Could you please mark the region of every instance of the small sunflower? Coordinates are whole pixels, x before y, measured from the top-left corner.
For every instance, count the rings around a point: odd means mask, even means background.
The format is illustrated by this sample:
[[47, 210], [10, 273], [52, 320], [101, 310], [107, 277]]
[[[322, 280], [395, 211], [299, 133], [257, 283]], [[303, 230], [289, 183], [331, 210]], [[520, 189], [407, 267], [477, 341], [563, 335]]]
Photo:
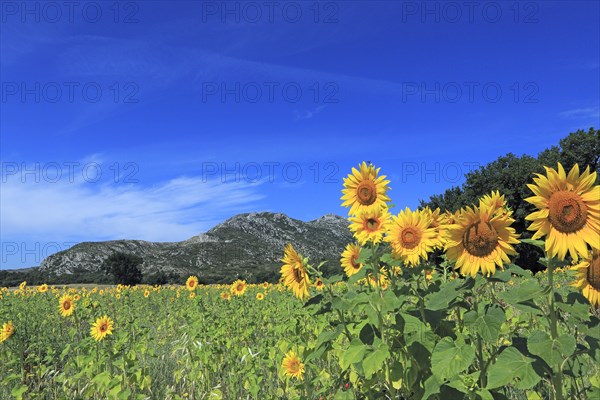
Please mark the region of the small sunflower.
[[63, 317], [67, 317], [72, 315], [74, 311], [75, 307], [75, 303], [73, 298], [72, 296], [68, 294], [64, 294], [59, 300], [59, 311]]
[[468, 207], [462, 211], [456, 223], [448, 227], [449, 233], [446, 245], [446, 254], [449, 261], [455, 262], [455, 269], [460, 268], [461, 274], [475, 276], [480, 269], [483, 275], [489, 276], [495, 273], [497, 267], [502, 268], [504, 264], [510, 263], [509, 255], [517, 255], [513, 245], [519, 243], [515, 229], [509, 226], [515, 221], [507, 214], [498, 214], [496, 209], [481, 202], [481, 207]]
[[90, 334], [96, 341], [100, 341], [104, 339], [108, 335], [112, 334], [114, 326], [114, 322], [107, 316], [99, 317], [92, 326], [90, 330]]
[[494, 209], [493, 215], [499, 214], [500, 215], [506, 215], [511, 216], [513, 212], [508, 207], [504, 195], [501, 195], [499, 191], [492, 191], [491, 194], [487, 194], [483, 196], [480, 200], [480, 207], [484, 205], [493, 209]]
[[0, 343], [1, 343], [10, 338], [13, 334], [15, 329], [13, 324], [11, 320], [8, 322], [4, 323], [0, 331]]
[[147, 298], [150, 296], [150, 292], [147, 288], [144, 292], [144, 297]]
[[378, 176], [380, 168], [375, 169], [373, 165], [363, 162], [359, 167], [360, 171], [352, 167], [352, 173], [346, 178], [344, 178], [344, 188], [342, 191], [343, 195], [341, 198], [343, 207], [350, 207], [349, 214], [352, 215], [356, 214], [360, 211], [367, 210], [371, 208], [386, 208], [386, 203], [391, 200], [386, 194], [388, 187], [389, 181], [385, 180], [386, 176]]
[[262, 301], [264, 298], [264, 294], [259, 292], [259, 293], [256, 294], [256, 299], [260, 301]]
[[346, 247], [344, 251], [341, 256], [341, 266], [344, 267], [345, 274], [349, 277], [353, 275], [358, 272], [362, 268], [362, 264], [359, 264], [358, 261], [360, 254], [361, 249], [358, 245], [350, 243]]
[[315, 281], [314, 285], [315, 287], [318, 291], [322, 291], [324, 288], [324, 284], [321, 278], [317, 278]]
[[189, 276], [186, 282], [186, 288], [190, 291], [195, 291], [198, 285], [198, 278], [195, 276]]
[[48, 286], [47, 284], [43, 284], [37, 287], [37, 290], [39, 293], [43, 293], [47, 292], [48, 288]]
[[262, 286], [264, 290], [265, 289], [268, 289], [269, 287], [269, 283], [267, 282], [263, 282]]
[[305, 260], [297, 253], [291, 244], [287, 244], [284, 251], [284, 256], [281, 261], [284, 263], [280, 271], [284, 280], [283, 283], [287, 288], [292, 290], [297, 298], [301, 300], [309, 297], [309, 287], [311, 283], [309, 278]]
[[290, 350], [285, 356], [282, 362], [282, 367], [284, 371], [285, 375], [303, 380], [304, 366], [303, 364], [297, 356], [294, 351]]
[[189, 298], [191, 299], [195, 299], [196, 295], [196, 293], [194, 292], [190, 292], [189, 294]]
[[245, 292], [247, 288], [247, 284], [245, 280], [240, 280], [238, 279], [231, 285], [230, 290], [231, 294], [235, 295], [236, 296], [242, 296]]
[[594, 250], [577, 265], [572, 267], [577, 273], [576, 280], [572, 285], [579, 289], [583, 294], [595, 308], [600, 308], [600, 251]]
[[391, 216], [387, 208], [372, 208], [365, 211], [361, 211], [355, 216], [348, 218], [351, 223], [349, 227], [360, 245], [364, 245], [368, 242], [375, 244], [380, 243], [385, 232]]
[[589, 165], [580, 176], [579, 167], [576, 163], [567, 175], [562, 165], [558, 162], [558, 171], [545, 166], [547, 177], [539, 174], [533, 179], [535, 184], [527, 184], [535, 195], [524, 200], [536, 206], [538, 210], [527, 216], [526, 220], [533, 221], [527, 230], [536, 231], [531, 239], [536, 239], [546, 236], [545, 243], [545, 250], [552, 257], [557, 257], [564, 261], [567, 251], [574, 261], [578, 261], [579, 256], [585, 257], [588, 253], [587, 244], [593, 249], [600, 250], [600, 185], [594, 185], [597, 176], [596, 172], [590, 173]]
[[228, 300], [228, 302], [231, 298], [231, 294], [229, 292], [225, 291], [223, 292], [222, 292], [220, 296], [223, 300]]
[[392, 217], [392, 221], [388, 227], [388, 234], [384, 240], [390, 242], [393, 256], [401, 259], [406, 264], [414, 266], [422, 260], [427, 259], [427, 253], [431, 252], [436, 244], [435, 240], [436, 236], [436, 232], [434, 228], [430, 227], [431, 219], [427, 214], [421, 211], [411, 211], [408, 207], [397, 215]]

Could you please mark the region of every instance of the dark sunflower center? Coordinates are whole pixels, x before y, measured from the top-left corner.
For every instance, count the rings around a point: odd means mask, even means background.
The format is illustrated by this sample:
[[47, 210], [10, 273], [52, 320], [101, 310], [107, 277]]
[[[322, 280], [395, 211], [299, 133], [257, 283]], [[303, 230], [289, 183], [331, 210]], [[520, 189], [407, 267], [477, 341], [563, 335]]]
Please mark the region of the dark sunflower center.
[[587, 271], [587, 280], [592, 287], [597, 290], [600, 290], [600, 253], [596, 252], [595, 251]]
[[420, 243], [421, 235], [419, 231], [413, 227], [406, 227], [401, 233], [401, 240], [403, 248], [411, 249], [415, 247]]
[[301, 283], [303, 281], [304, 277], [304, 270], [303, 272], [302, 268], [294, 268], [293, 271], [294, 279], [297, 283]]
[[464, 246], [467, 251], [474, 256], [481, 257], [489, 255], [498, 245], [498, 234], [492, 225], [488, 222], [479, 221], [468, 228], [465, 233], [463, 239]]
[[298, 373], [300, 369], [299, 361], [292, 361], [289, 365], [289, 366], [291, 373]]
[[238, 284], [236, 289], [239, 293], [240, 292], [244, 289], [244, 286], [241, 284]]
[[358, 262], [359, 255], [357, 254], [355, 255], [353, 255], [350, 261], [353, 268], [355, 269], [359, 269], [360, 267], [360, 266]]
[[68, 301], [67, 301], [63, 303], [63, 307], [65, 310], [69, 310], [71, 307], [71, 303]]
[[374, 182], [370, 180], [365, 180], [360, 183], [357, 188], [357, 197], [360, 204], [365, 205], [371, 205], [376, 201], [377, 197], [377, 190], [376, 186]]
[[581, 197], [574, 192], [560, 191], [552, 194], [548, 202], [549, 210], [549, 220], [555, 229], [561, 232], [566, 233], [576, 232], [584, 226], [587, 218], [587, 207]]
[[102, 323], [100, 326], [100, 332], [104, 333], [105, 332], [108, 330], [108, 327], [106, 323]]
[[367, 230], [372, 232], [377, 230], [379, 227], [379, 220], [374, 218], [368, 218], [365, 223], [365, 227]]

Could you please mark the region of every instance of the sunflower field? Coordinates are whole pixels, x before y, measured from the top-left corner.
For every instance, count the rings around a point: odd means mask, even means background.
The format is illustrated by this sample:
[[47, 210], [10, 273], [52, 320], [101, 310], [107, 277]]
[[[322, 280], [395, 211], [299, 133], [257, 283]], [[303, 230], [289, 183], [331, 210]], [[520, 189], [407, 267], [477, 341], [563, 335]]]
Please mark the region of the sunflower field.
[[[502, 193], [492, 192], [473, 204], [457, 211], [406, 208], [392, 216], [389, 182], [373, 165], [362, 163], [344, 181], [342, 199], [355, 240], [339, 257], [343, 268], [338, 275], [327, 277], [289, 243], [282, 251], [280, 284], [250, 285], [240, 279], [230, 285], [200, 285], [195, 275], [179, 286], [128, 286], [81, 288], [38, 286], [0, 289], [0, 399], [486, 399], [600, 399], [600, 186], [596, 185], [596, 173], [574, 167], [567, 173], [559, 163], [557, 169], [546, 167], [546, 174], [533, 176], [527, 201], [537, 209], [526, 218], [534, 237], [525, 240], [512, 226], [514, 220]], [[535, 275], [513, 263], [518, 242], [541, 248], [544, 271]]]

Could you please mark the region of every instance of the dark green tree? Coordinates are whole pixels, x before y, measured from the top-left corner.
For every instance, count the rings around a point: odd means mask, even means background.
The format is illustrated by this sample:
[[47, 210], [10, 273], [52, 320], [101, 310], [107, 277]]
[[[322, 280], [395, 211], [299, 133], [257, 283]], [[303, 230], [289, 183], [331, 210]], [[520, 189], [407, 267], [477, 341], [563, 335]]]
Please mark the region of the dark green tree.
[[115, 252], [108, 257], [102, 264], [102, 269], [108, 274], [113, 275], [115, 284], [133, 285], [138, 284], [142, 281], [142, 273], [139, 266], [144, 262], [142, 258], [132, 254], [119, 252]]
[[[517, 156], [511, 153], [507, 154], [488, 164], [466, 174], [466, 182], [460, 187], [453, 187], [442, 194], [433, 196], [427, 201], [420, 201], [421, 207], [440, 208], [444, 210], [454, 211], [465, 206], [478, 203], [478, 199], [496, 189], [505, 195], [508, 207], [513, 210], [515, 221], [513, 225], [517, 232], [521, 233], [521, 238], [530, 238], [534, 232], [526, 230], [529, 223], [524, 218], [536, 209], [524, 199], [533, 195], [527, 184], [533, 182], [534, 173], [545, 173], [544, 166], [556, 168], [559, 161], [568, 172], [575, 163], [579, 164], [581, 171], [589, 165], [592, 171], [596, 171], [600, 163], [600, 132], [591, 127], [588, 131], [581, 130], [571, 133], [560, 141], [558, 146], [554, 146], [539, 153], [537, 158], [527, 155]], [[537, 262], [542, 253], [531, 246], [523, 244], [515, 246], [520, 255], [516, 258], [515, 263], [524, 268], [536, 271], [543, 267]]]

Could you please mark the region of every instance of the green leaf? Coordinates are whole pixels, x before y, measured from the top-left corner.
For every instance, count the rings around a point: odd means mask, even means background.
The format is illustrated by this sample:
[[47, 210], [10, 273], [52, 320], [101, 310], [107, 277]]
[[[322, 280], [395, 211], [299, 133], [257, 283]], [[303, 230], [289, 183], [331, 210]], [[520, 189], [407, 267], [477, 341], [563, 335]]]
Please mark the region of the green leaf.
[[544, 360], [547, 364], [553, 368], [560, 364], [563, 360], [572, 355], [576, 347], [576, 341], [573, 336], [565, 334], [561, 335], [554, 341], [546, 332], [538, 331], [534, 332], [527, 341], [527, 347], [530, 353], [538, 356]]
[[20, 400], [23, 399], [23, 394], [28, 391], [28, 386], [26, 385], [16, 385], [11, 391], [11, 395], [14, 396], [16, 400]]
[[488, 380], [487, 389], [492, 389], [505, 386], [516, 381], [516, 387], [520, 389], [530, 389], [538, 383], [541, 379], [532, 366], [532, 364], [535, 360], [524, 355], [513, 347], [508, 347], [501, 352], [497, 358], [495, 363], [489, 368], [487, 376]]
[[525, 301], [530, 300], [537, 297], [545, 292], [537, 280], [533, 279], [528, 280], [524, 281], [517, 287], [516, 286], [510, 289], [505, 292], [499, 294], [498, 297], [507, 302], [512, 304]]
[[465, 343], [457, 345], [450, 337], [444, 337], [435, 347], [431, 357], [432, 369], [433, 374], [441, 381], [453, 377], [466, 370], [471, 364], [475, 357], [475, 349]]
[[545, 250], [545, 242], [541, 240], [527, 239], [520, 239], [522, 243], [530, 244], [539, 248], [543, 251]]
[[457, 292], [456, 287], [461, 283], [457, 280], [449, 282], [443, 285], [439, 291], [428, 294], [425, 298], [425, 305], [427, 309], [434, 311], [445, 309], [448, 309], [454, 301], [458, 297], [459, 293]]
[[346, 370], [350, 365], [355, 363], [361, 361], [369, 346], [364, 345], [360, 340], [354, 339], [350, 344], [348, 349], [341, 355], [340, 360], [340, 365], [343, 370]]
[[364, 247], [366, 248], [361, 248], [359, 257], [357, 261], [361, 264], [365, 264], [369, 262], [372, 256], [372, 252], [373, 253], [371, 249]]
[[432, 396], [435, 394], [439, 394], [440, 392], [441, 383], [438, 381], [435, 375], [431, 375], [425, 382], [424, 384], [424, 388], [425, 390], [421, 400], [428, 400]]
[[500, 307], [493, 305], [486, 308], [485, 312], [482, 316], [474, 311], [465, 312], [464, 318], [465, 326], [475, 329], [484, 340], [488, 342], [495, 342], [498, 338], [501, 326], [506, 320], [504, 312]]
[[376, 372], [383, 369], [383, 365], [387, 357], [391, 356], [390, 355], [388, 346], [384, 342], [381, 345], [371, 352], [367, 354], [362, 363], [362, 364], [366, 379], [370, 379]]
[[364, 325], [360, 332], [359, 337], [362, 343], [366, 344], [367, 345], [372, 345], [374, 342], [375, 337], [381, 337], [381, 334], [377, 328], [373, 325], [368, 323], [369, 324]]

